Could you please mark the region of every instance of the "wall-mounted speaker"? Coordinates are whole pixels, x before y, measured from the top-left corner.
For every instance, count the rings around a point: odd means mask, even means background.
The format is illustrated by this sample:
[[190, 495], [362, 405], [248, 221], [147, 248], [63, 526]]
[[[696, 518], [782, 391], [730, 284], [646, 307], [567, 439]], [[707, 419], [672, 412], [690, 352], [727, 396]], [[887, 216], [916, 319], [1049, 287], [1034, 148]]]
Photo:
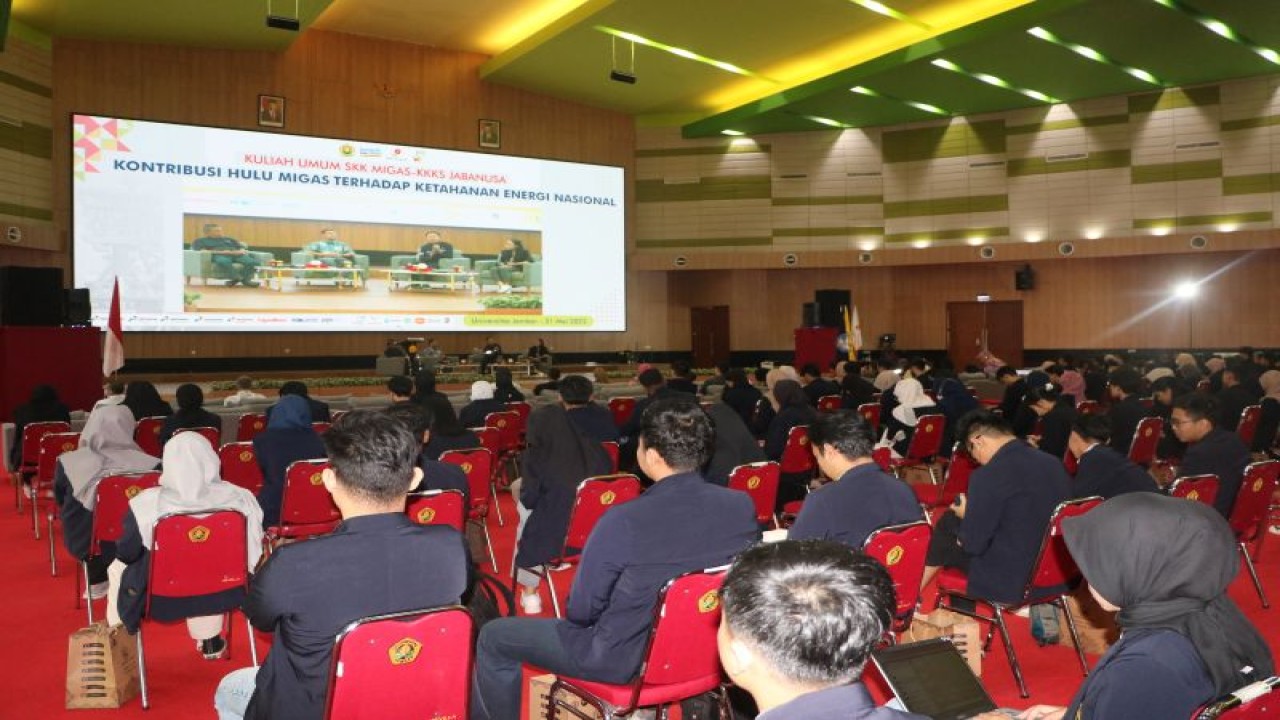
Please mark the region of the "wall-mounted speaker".
[[62, 268], [9, 266], [0, 267], [0, 325], [31, 326], [60, 326], [63, 320], [63, 303]]
[[795, 266], [798, 262], [798, 256], [793, 253], [788, 253], [782, 257], [782, 261], [784, 266], [789, 267]]
[[1203, 249], [1207, 247], [1208, 241], [1206, 237], [1201, 235], [1196, 235], [1191, 238], [1189, 242], [1191, 248], [1196, 249]]
[[1073, 243], [1068, 242], [1064, 242], [1059, 244], [1057, 248], [1058, 252], [1061, 256], [1071, 256], [1075, 251], [1075, 247]]
[[996, 255], [996, 251], [994, 247], [990, 246], [982, 246], [978, 252], [979, 256], [983, 259], [993, 259]]
[[678, 267], [682, 267], [686, 266], [688, 261], [686, 257], [681, 255], [682, 256], [676, 256], [673, 260], [674, 266]]
[[864, 264], [871, 264], [874, 260], [874, 255], [870, 252], [861, 252], [858, 257], [859, 263]]
[[90, 292], [86, 287], [64, 290], [65, 325], [89, 325], [91, 321], [91, 311]]
[[1035, 286], [1035, 273], [1030, 265], [1025, 265], [1015, 272], [1015, 290], [1024, 291], [1034, 290]]

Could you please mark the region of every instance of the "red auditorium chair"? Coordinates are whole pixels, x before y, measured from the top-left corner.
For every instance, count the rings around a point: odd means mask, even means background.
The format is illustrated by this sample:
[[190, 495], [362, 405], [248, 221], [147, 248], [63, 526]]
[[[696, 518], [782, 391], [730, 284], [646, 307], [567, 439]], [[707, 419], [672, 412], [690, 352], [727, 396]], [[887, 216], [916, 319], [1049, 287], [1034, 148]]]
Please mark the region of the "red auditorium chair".
[[927, 551], [932, 535], [932, 527], [927, 521], [921, 520], [916, 522], [884, 527], [874, 531], [865, 539], [862, 550], [865, 554], [875, 559], [885, 567], [893, 582], [897, 603], [895, 608], [893, 625], [887, 636], [907, 631], [921, 600], [921, 584], [926, 564]]
[[444, 525], [449, 526], [460, 532], [464, 531], [466, 516], [463, 493], [458, 490], [442, 489], [409, 494], [406, 503], [406, 514], [413, 522], [423, 525]]
[[15, 470], [15, 507], [21, 512], [23, 505], [22, 480], [34, 475], [37, 470], [40, 451], [40, 440], [45, 435], [53, 433], [66, 433], [72, 431], [69, 423], [57, 421], [30, 423], [24, 427], [21, 440], [21, 456], [19, 465]]
[[731, 489], [745, 492], [751, 497], [755, 507], [757, 523], [762, 526], [772, 524], [775, 528], [780, 526], [775, 510], [781, 470], [778, 462], [767, 461], [740, 465], [734, 468], [729, 474], [727, 486]]
[[857, 411], [868, 423], [871, 427], [873, 434], [878, 434], [880, 423], [880, 415], [881, 407], [879, 403], [874, 402], [870, 403], [865, 403], [858, 406]]
[[615, 441], [602, 441], [602, 446], [610, 458], [611, 464], [611, 472], [615, 473], [619, 471], [619, 460], [620, 452], [619, 443]]
[[[89, 557], [99, 556], [102, 541], [116, 543], [123, 532], [123, 522], [129, 506], [129, 501], [144, 489], [159, 487], [160, 471], [108, 475], [100, 480], [96, 489], [96, 500], [93, 514], [89, 553]], [[82, 564], [82, 574], [77, 574], [76, 591], [76, 607], [79, 607], [82, 589], [80, 585], [82, 579], [85, 587], [89, 586], [89, 569], [87, 559]], [[94, 622], [92, 601], [86, 601], [89, 625]]]
[[1250, 684], [1210, 703], [1193, 713], [1190, 720], [1267, 720], [1280, 716], [1280, 692], [1275, 692], [1280, 686], [1280, 677], [1273, 677]]
[[1249, 544], [1259, 543], [1266, 532], [1266, 519], [1270, 500], [1280, 478], [1280, 460], [1251, 463], [1246, 469], [1229, 519], [1229, 523], [1235, 535], [1243, 561], [1264, 609], [1270, 608], [1248, 548]]
[[1146, 417], [1139, 421], [1134, 433], [1128, 453], [1129, 460], [1142, 467], [1149, 467], [1156, 459], [1157, 448], [1164, 429], [1164, 422], [1162, 418], [1154, 417]]
[[257, 434], [265, 429], [267, 422], [265, 413], [246, 413], [239, 416], [237, 427], [236, 441], [241, 442], [252, 441]]
[[40, 439], [38, 445], [38, 457], [35, 474], [31, 477], [31, 490], [32, 528], [35, 539], [40, 539], [39, 508], [41, 500], [47, 498], [52, 502], [53, 486], [57, 460], [61, 454], [75, 450], [78, 445], [80, 433], [76, 432], [45, 433]]
[[820, 412], [834, 412], [841, 409], [842, 400], [840, 395], [825, 395], [818, 398], [817, 409]]
[[1255, 438], [1259, 421], [1261, 416], [1261, 405], [1250, 405], [1243, 409], [1238, 423], [1236, 431], [1238, 435], [1247, 447], [1251, 447]]
[[939, 456], [946, 424], [946, 416], [938, 414], [920, 416], [904, 457], [890, 459], [890, 466], [895, 474], [900, 476], [902, 469], [908, 467], [922, 467], [927, 469], [934, 484], [939, 483], [932, 463]]
[[[934, 485], [927, 485], [920, 483], [910, 484], [921, 504], [934, 508], [949, 506], [958, 494], [967, 492], [970, 476], [980, 465], [963, 448], [963, 443], [956, 443], [941, 483]], [[937, 488], [936, 494], [932, 489]]]
[[811, 450], [808, 434], [808, 427], [804, 425], [795, 425], [789, 431], [780, 462], [780, 471], [785, 474], [798, 474], [805, 473], [812, 474], [816, 468], [816, 461]]
[[1168, 494], [1173, 497], [1178, 497], [1200, 502], [1213, 508], [1219, 488], [1219, 480], [1215, 474], [1202, 475], [1181, 477], [1174, 480], [1168, 488]]
[[628, 422], [633, 414], [636, 403], [636, 398], [630, 397], [615, 397], [608, 400], [608, 408], [612, 414], [615, 425], [620, 428]]
[[218, 453], [221, 464], [222, 479], [256, 494], [261, 490], [264, 481], [252, 442], [239, 442], [227, 443], [220, 448]]
[[323, 484], [322, 473], [328, 466], [327, 460], [317, 459], [295, 461], [288, 466], [286, 470], [278, 524], [264, 530], [264, 547], [269, 552], [285, 541], [304, 539], [330, 533], [341, 521], [341, 514]]
[[220, 430], [212, 427], [200, 427], [196, 428], [180, 428], [174, 431], [174, 435], [184, 432], [194, 432], [205, 438], [213, 448], [218, 449], [220, 446]]
[[467, 510], [467, 520], [478, 526], [482, 532], [494, 572], [499, 571], [490, 535], [485, 521], [489, 512], [491, 499], [495, 508], [497, 503], [496, 492], [493, 485], [493, 455], [486, 447], [468, 450], [451, 450], [441, 454], [440, 461], [459, 466], [467, 476], [469, 498], [470, 506]]
[[146, 453], [159, 458], [162, 452], [159, 435], [166, 418], [165, 416], [151, 416], [140, 419], [135, 426], [134, 439], [137, 445]]

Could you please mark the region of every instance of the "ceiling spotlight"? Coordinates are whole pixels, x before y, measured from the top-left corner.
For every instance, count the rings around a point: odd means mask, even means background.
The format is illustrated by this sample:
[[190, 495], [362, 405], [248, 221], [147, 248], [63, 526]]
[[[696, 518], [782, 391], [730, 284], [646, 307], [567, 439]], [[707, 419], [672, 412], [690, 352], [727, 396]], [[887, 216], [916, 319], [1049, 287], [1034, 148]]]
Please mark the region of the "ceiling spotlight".
[[612, 81], [633, 85], [637, 82], [635, 71], [635, 41], [628, 38], [623, 38], [629, 47], [630, 53], [629, 63], [625, 68], [619, 66], [617, 50], [616, 48], [619, 37], [611, 35], [611, 70], [609, 76]]
[[285, 30], [295, 32], [300, 31], [300, 23], [299, 0], [295, 0], [295, 9], [293, 17], [278, 15], [272, 13], [271, 0], [267, 0], [267, 8], [266, 25], [270, 28]]
[[1199, 294], [1199, 284], [1193, 281], [1184, 281], [1175, 286], [1174, 291], [1175, 297], [1185, 300], [1193, 299]]

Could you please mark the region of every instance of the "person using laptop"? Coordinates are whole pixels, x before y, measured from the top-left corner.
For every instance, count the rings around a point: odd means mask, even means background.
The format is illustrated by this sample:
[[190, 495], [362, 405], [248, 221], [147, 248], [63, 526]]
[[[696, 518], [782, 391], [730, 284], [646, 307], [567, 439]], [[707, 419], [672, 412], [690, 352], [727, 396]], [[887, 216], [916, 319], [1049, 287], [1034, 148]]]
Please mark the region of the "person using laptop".
[[1226, 592], [1238, 571], [1239, 561], [1233, 533], [1222, 516], [1204, 504], [1141, 491], [1118, 496], [1082, 516], [1063, 520], [1064, 539], [1101, 608], [1115, 613], [1123, 634], [1099, 661], [1067, 708], [1037, 705], [1021, 713], [1024, 720], [1128, 720], [1132, 718], [1186, 718], [1207, 701], [1274, 674], [1274, 663], [1266, 642]]
[[876, 706], [860, 678], [869, 655], [891, 625], [895, 596], [889, 575], [877, 562], [840, 544], [822, 540], [806, 540], [758, 545], [740, 554], [729, 571], [721, 591], [722, 619], [718, 633], [718, 649], [723, 667], [732, 681], [752, 695], [763, 718], [770, 720], [835, 720], [842, 717], [863, 720], [929, 720], [926, 716]]

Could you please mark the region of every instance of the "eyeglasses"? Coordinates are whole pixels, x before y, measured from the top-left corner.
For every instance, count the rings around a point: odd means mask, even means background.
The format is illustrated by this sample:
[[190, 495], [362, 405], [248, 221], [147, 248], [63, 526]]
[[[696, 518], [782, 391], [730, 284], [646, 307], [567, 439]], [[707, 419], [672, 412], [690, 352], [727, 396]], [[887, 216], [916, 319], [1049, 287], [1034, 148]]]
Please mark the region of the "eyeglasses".
[[979, 432], [967, 437], [964, 442], [964, 448], [967, 453], [971, 455], [973, 454], [973, 442], [977, 439], [984, 436], [984, 433]]

